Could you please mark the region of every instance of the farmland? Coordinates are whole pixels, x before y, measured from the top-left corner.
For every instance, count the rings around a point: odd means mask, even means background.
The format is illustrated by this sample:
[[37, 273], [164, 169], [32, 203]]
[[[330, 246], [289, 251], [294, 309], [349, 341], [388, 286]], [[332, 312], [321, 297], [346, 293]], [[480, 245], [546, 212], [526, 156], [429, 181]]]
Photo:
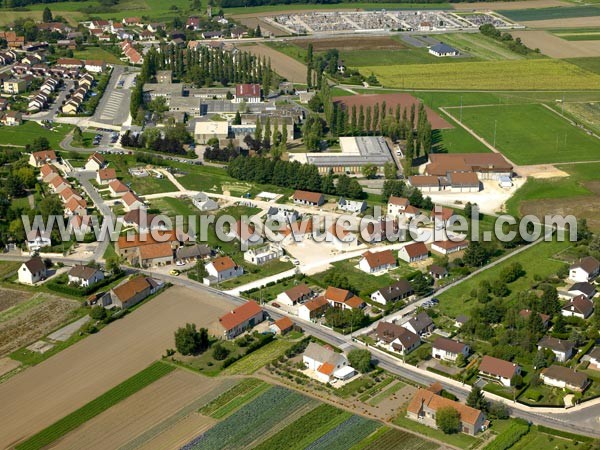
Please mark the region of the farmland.
[[[462, 109], [462, 122], [491, 144], [495, 143], [497, 149], [513, 162], [520, 165], [593, 160], [598, 158], [597, 151], [599, 143], [598, 139], [588, 135], [572, 125], [555, 113], [539, 104], [522, 105], [467, 107]], [[454, 114], [459, 111], [452, 109]]]
[[157, 362], [135, 375], [68, 415], [64, 417], [20, 444], [16, 445], [17, 450], [40, 449], [52, 443], [69, 432], [121, 401], [169, 373], [176, 368], [159, 362]]
[[[435, 35], [437, 39], [462, 51], [467, 53], [472, 56], [482, 60], [517, 60], [531, 58], [539, 58], [540, 56], [534, 53], [526, 55], [522, 55], [511, 50], [501, 43], [491, 38], [478, 33], [453, 33], [449, 34]], [[438, 59], [444, 59], [449, 60], [448, 58], [435, 58]], [[453, 57], [452, 61], [458, 60]]]
[[[0, 355], [4, 355], [12, 351], [29, 344], [46, 335], [66, 322], [71, 318], [75, 318], [74, 312], [78, 309], [79, 303], [74, 300], [69, 300], [49, 294], [39, 293], [33, 296], [23, 292], [1, 289], [0, 294], [0, 303], [13, 305], [9, 309], [5, 309], [0, 314]], [[10, 300], [4, 297], [10, 295]]]
[[535, 21], [547, 20], [566, 19], [584, 17], [600, 16], [600, 7], [594, 6], [574, 6], [570, 7], [560, 7], [515, 10], [502, 10], [497, 12], [516, 22]]
[[600, 76], [563, 61], [541, 59], [537, 60], [473, 62], [468, 64], [462, 63], [450, 63], [436, 65], [436, 70], [432, 71], [428, 64], [376, 66], [366, 66], [361, 70], [367, 74], [372, 72], [376, 75], [383, 86], [399, 88], [448, 89], [514, 90], [547, 89], [561, 90], [594, 89], [600, 88]]
[[228, 375], [248, 375], [252, 374], [261, 368], [266, 364], [272, 361], [285, 353], [285, 351], [292, 346], [292, 342], [284, 339], [275, 339], [270, 343], [253, 352], [225, 369], [223, 374]]
[[305, 65], [295, 59], [280, 52], [264, 44], [257, 44], [255, 45], [243, 46], [242, 49], [260, 57], [264, 57], [270, 59], [274, 71], [287, 80], [296, 83], [302, 83], [306, 82], [306, 69]]
[[126, 379], [142, 370], [158, 358], [165, 349], [173, 346], [173, 331], [192, 319], [200, 327], [207, 326], [231, 308], [223, 299], [215, 301], [216, 296], [210, 293], [199, 296], [194, 292], [185, 288], [175, 287], [165, 291], [130, 314], [104, 328], [101, 332], [86, 338], [37, 365], [30, 368], [0, 384], [0, 395], [5, 406], [0, 410], [0, 418], [3, 424], [3, 431], [0, 435], [0, 447], [6, 447], [12, 443], [28, 437], [53, 423], [57, 417], [56, 410], [65, 415], [71, 413]]
[[[520, 38], [524, 44], [531, 48], [539, 48], [541, 52], [545, 55], [555, 58], [595, 57], [600, 55], [600, 50], [596, 42], [592, 40], [580, 39], [566, 39], [562, 36], [541, 30], [518, 30], [512, 33], [515, 38]], [[586, 36], [578, 36], [583, 38]]]
[[223, 393], [200, 409], [200, 413], [217, 419], [221, 419], [249, 401], [260, 393], [267, 389], [268, 385], [263, 381], [253, 378], [246, 378]]
[[[187, 371], [174, 370], [98, 415], [61, 439], [53, 448], [64, 449], [77, 447], [86, 449], [119, 448], [125, 445], [132, 447], [141, 443], [151, 441], [152, 437], [163, 432], [179, 419], [197, 409], [197, 404], [216, 395], [230, 384], [230, 380], [205, 379]], [[212, 426], [216, 421], [204, 416], [201, 425]], [[143, 410], [145, 414], [131, 414]], [[109, 429], [112, 431], [108, 436], [104, 431]]]
[[413, 434], [397, 429], [386, 429], [379, 437], [364, 447], [358, 447], [362, 450], [392, 450], [398, 448], [399, 443], [404, 448], [415, 450], [433, 450], [439, 447], [438, 445], [432, 442], [424, 440]]

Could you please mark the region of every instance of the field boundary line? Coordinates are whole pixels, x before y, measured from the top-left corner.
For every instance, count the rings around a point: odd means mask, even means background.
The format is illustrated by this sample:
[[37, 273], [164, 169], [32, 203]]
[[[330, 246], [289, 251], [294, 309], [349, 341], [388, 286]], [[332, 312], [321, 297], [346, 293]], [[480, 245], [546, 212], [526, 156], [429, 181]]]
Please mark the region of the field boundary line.
[[[546, 104], [542, 103], [542, 107], [543, 106], [547, 109], [560, 117], [565, 120], [573, 126], [573, 127], [578, 128], [575, 122], [571, 119], [567, 117], [563, 114], [555, 110]], [[600, 136], [599, 136], [590, 130], [584, 127], [580, 128], [585, 131], [585, 132], [598, 139], [600, 139]]]

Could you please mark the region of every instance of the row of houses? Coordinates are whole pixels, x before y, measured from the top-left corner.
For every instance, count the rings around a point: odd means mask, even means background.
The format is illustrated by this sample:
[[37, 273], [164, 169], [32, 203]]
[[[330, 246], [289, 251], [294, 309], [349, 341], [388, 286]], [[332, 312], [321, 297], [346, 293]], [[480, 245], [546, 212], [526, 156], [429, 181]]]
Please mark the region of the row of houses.
[[62, 113], [70, 115], [77, 114], [80, 110], [83, 103], [94, 83], [94, 76], [88, 73], [84, 73], [77, 81], [77, 88], [68, 98], [61, 108]]
[[36, 112], [41, 110], [45, 108], [49, 102], [51, 94], [57, 89], [59, 85], [59, 81], [53, 78], [47, 78], [40, 87], [39, 91], [34, 95], [31, 99], [28, 104], [28, 112]]

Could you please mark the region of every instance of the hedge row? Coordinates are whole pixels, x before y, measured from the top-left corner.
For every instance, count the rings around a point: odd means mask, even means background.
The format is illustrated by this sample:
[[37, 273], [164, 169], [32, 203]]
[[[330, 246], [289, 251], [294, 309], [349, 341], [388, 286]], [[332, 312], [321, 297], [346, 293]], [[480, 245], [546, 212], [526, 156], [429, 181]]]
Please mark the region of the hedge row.
[[274, 340], [275, 334], [267, 334], [265, 335], [261, 335], [258, 341], [254, 342], [248, 346], [244, 353], [237, 356], [232, 356], [228, 358], [223, 361], [222, 368], [224, 369], [231, 365], [240, 359], [248, 355]]
[[[125, 275], [124, 271], [106, 278], [86, 288], [70, 286], [68, 283], [68, 275], [64, 274], [57, 278], [46, 283], [46, 287], [51, 290], [56, 292], [73, 296], [86, 297], [121, 278]], [[64, 284], [59, 281], [63, 280]]]
[[484, 450], [506, 450], [512, 447], [525, 435], [529, 433], [530, 426], [527, 422], [515, 420], [501, 433], [490, 443], [484, 447]]

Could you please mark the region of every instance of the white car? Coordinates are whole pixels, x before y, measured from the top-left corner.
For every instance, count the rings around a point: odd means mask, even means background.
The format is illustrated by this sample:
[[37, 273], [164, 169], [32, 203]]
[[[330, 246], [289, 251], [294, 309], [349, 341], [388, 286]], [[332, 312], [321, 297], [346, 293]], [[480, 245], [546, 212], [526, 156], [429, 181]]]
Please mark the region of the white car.
[[184, 266], [187, 264], [183, 261], [176, 261], [176, 266]]

